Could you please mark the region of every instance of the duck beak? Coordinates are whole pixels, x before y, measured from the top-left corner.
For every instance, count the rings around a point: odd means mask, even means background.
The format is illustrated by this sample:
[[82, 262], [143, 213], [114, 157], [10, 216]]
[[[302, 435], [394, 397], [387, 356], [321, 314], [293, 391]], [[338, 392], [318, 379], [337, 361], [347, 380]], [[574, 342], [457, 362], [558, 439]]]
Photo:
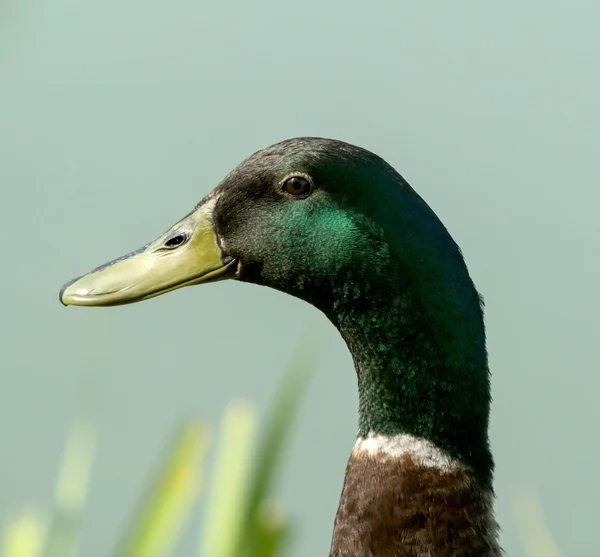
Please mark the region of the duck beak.
[[147, 299], [185, 286], [228, 278], [233, 276], [237, 262], [232, 258], [224, 255], [219, 245], [212, 218], [217, 197], [213, 197], [198, 207], [157, 239], [138, 250], [107, 263], [67, 283], [60, 291], [59, 298], [64, 305], [97, 306], [109, 306], [131, 303]]

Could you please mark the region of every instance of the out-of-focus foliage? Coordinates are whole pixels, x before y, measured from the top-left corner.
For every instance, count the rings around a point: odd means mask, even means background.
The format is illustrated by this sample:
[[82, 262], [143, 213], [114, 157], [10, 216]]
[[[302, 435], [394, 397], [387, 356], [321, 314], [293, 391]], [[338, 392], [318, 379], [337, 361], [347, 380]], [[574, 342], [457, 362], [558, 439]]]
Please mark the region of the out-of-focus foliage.
[[[274, 407], [261, 435], [258, 430], [258, 409], [248, 402], [231, 402], [224, 412], [216, 445], [216, 460], [208, 481], [201, 482], [209, 439], [208, 429], [202, 423], [186, 423], [176, 430], [172, 444], [165, 453], [155, 478], [151, 482], [122, 537], [119, 546], [113, 554], [117, 557], [164, 557], [176, 554], [177, 541], [204, 483], [208, 485], [208, 499], [204, 522], [200, 528], [199, 556], [222, 557], [272, 557], [283, 554], [288, 537], [289, 522], [269, 495], [287, 439], [314, 367], [315, 342], [306, 342], [312, 349], [296, 352], [279, 390]], [[0, 557], [75, 557], [81, 553], [78, 549], [78, 523], [85, 504], [95, 446], [95, 431], [87, 421], [75, 422], [68, 436], [57, 483], [56, 497], [52, 512], [47, 516], [32, 510], [25, 510], [12, 516], [4, 523]]]
[[46, 523], [43, 517], [33, 510], [24, 510], [7, 521], [4, 526], [3, 533], [3, 541], [1, 553], [2, 557], [36, 557], [40, 555], [45, 537]]
[[561, 557], [561, 553], [545, 521], [543, 509], [540, 501], [535, 492], [527, 488], [520, 489], [514, 498], [514, 510], [515, 518], [523, 545], [527, 556], [534, 557]]
[[201, 469], [201, 461], [208, 444], [208, 432], [202, 425], [191, 423], [183, 426], [177, 434], [173, 447], [166, 452], [163, 464], [157, 476], [150, 486], [147, 493], [134, 517], [133, 523], [127, 531], [125, 539], [116, 554], [120, 557], [158, 557], [171, 554], [180, 532], [186, 521], [198, 492]]

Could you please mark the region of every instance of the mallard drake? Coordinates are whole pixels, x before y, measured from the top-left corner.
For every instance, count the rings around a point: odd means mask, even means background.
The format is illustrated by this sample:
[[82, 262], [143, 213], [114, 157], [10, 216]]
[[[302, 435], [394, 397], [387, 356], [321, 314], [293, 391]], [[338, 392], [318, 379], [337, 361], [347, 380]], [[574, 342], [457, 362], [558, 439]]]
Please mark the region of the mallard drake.
[[490, 387], [482, 305], [459, 248], [434, 212], [390, 165], [372, 152], [340, 141], [317, 138], [296, 138], [278, 143], [248, 157], [176, 225], [143, 248], [101, 266], [63, 286], [59, 295], [64, 305], [105, 306], [137, 302], [186, 286], [230, 278], [268, 286], [303, 299], [322, 311], [338, 329], [353, 356], [358, 382], [358, 434], [348, 462], [329, 557], [468, 556], [501, 556], [493, 508], [493, 462], [488, 439]]

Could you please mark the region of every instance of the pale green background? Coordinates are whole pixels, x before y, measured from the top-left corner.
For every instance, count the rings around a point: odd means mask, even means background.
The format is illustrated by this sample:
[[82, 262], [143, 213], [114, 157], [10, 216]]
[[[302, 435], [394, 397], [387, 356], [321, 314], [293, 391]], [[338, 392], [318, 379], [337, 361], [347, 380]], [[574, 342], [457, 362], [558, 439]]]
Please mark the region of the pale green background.
[[[107, 555], [148, 478], [173, 427], [183, 416], [200, 416], [215, 424], [228, 399], [243, 396], [267, 405], [295, 340], [308, 325], [323, 327], [327, 345], [293, 439], [278, 492], [288, 510], [300, 520], [296, 556], [326, 556], [345, 465], [356, 428], [355, 378], [350, 357], [334, 329], [309, 305], [268, 289], [230, 282], [184, 290], [142, 304], [106, 310], [64, 309], [56, 299], [61, 284], [79, 273], [149, 241], [182, 216], [246, 155], [283, 138], [304, 135], [333, 137], [364, 146], [388, 159], [428, 201], [462, 247], [475, 282], [485, 297], [494, 401], [490, 434], [496, 459], [497, 515], [503, 530], [501, 540], [510, 556], [523, 556], [513, 517], [513, 495], [523, 484], [539, 491], [550, 526], [565, 556], [597, 556], [600, 506], [598, 422], [599, 265], [600, 8], [598, 2], [350, 2], [336, 1], [259, 2], [17, 0], [0, 4], [1, 369], [0, 412], [0, 514], [29, 502], [50, 501], [64, 436], [74, 412], [82, 380], [92, 372], [99, 376], [104, 392], [98, 452], [83, 529], [82, 550], [86, 557]], [[188, 556], [196, 543], [197, 516], [179, 554]]]

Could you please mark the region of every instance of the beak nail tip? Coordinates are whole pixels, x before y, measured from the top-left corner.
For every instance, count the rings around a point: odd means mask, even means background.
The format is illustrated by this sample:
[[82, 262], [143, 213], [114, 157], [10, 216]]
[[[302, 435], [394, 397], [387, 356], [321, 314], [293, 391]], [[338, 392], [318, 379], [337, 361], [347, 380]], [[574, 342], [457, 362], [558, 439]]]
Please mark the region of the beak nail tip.
[[64, 307], [68, 306], [67, 302], [66, 304], [64, 298], [64, 293], [66, 289], [66, 287], [62, 287], [59, 293], [59, 300]]
[[[71, 304], [67, 301], [65, 301], [65, 294], [69, 287], [73, 285], [80, 277], [76, 277], [78, 278], [72, 280], [68, 282], [62, 286], [59, 292], [59, 300], [63, 306], [67, 306]], [[67, 299], [68, 301], [68, 296], [67, 295]]]

